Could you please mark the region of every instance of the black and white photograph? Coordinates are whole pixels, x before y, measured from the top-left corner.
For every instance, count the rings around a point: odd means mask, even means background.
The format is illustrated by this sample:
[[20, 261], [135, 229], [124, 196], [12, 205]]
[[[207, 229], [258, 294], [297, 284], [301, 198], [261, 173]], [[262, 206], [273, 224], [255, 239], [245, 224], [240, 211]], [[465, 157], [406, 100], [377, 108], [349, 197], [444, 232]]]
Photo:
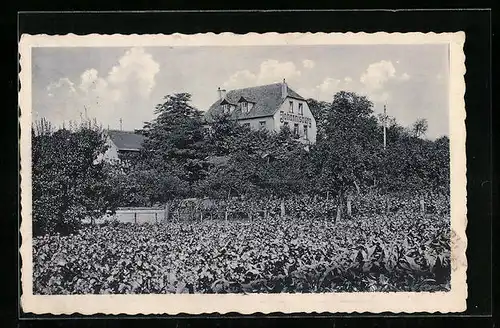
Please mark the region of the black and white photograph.
[[[21, 86], [22, 200], [23, 307], [38, 313], [106, 313], [109, 304], [116, 313], [167, 311], [181, 312], [234, 311], [366, 311], [428, 311], [465, 310], [465, 111], [463, 105], [463, 35], [456, 33], [427, 35], [410, 33], [391, 36], [333, 34], [317, 36], [247, 35], [137, 36], [27, 36], [21, 46]], [[160, 300], [147, 311], [155, 296], [171, 305], [162, 307]]]

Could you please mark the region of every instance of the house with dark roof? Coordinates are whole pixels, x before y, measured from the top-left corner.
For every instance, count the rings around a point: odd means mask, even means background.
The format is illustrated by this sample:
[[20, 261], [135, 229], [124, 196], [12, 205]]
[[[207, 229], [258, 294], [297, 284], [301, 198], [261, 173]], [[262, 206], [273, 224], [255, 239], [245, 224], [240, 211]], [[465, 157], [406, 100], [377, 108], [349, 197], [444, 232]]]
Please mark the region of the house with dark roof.
[[274, 131], [278, 131], [286, 125], [299, 141], [306, 143], [315, 143], [317, 130], [315, 119], [305, 99], [287, 85], [284, 79], [282, 83], [278, 83], [232, 90], [229, 91], [218, 89], [218, 100], [213, 103], [205, 113], [205, 121], [208, 126], [220, 115], [226, 115], [242, 124], [254, 129], [260, 129], [265, 128]]
[[119, 155], [129, 153], [138, 153], [142, 148], [142, 144], [145, 139], [143, 135], [130, 131], [114, 130], [107, 130], [107, 136], [108, 138], [107, 143], [109, 147], [104, 157], [108, 159], [119, 159]]

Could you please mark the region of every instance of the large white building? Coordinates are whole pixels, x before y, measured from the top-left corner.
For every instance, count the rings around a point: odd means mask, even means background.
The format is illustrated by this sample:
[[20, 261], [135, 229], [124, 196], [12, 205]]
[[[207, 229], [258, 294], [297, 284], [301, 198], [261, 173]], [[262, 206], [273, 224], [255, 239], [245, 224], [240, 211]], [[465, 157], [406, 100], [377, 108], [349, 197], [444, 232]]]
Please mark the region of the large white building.
[[240, 123], [248, 126], [254, 129], [260, 129], [265, 128], [274, 131], [279, 131], [284, 126], [288, 126], [291, 132], [296, 136], [297, 140], [306, 143], [315, 143], [317, 131], [315, 119], [305, 99], [289, 87], [283, 79], [283, 83], [278, 83], [228, 91], [219, 89], [218, 90], [219, 99], [209, 108], [205, 114], [205, 119], [208, 125], [219, 115], [224, 113], [235, 119]]

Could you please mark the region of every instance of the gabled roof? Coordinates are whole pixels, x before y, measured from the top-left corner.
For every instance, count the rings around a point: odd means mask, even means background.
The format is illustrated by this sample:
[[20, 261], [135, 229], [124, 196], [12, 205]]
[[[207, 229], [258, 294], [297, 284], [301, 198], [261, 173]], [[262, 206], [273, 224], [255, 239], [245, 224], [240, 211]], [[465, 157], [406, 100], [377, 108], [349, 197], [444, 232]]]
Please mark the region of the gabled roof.
[[256, 102], [251, 100], [244, 98], [246, 97], [241, 96], [238, 102], [238, 103], [245, 102], [254, 103]]
[[138, 134], [134, 132], [128, 131], [112, 130], [108, 130], [108, 134], [111, 140], [116, 146], [120, 151], [138, 151], [142, 148], [142, 144], [145, 139], [143, 135]]
[[[257, 117], [272, 116], [278, 110], [284, 99], [282, 97], [282, 83], [276, 83], [267, 85], [260, 86], [241, 89], [237, 89], [228, 91], [225, 98], [221, 100], [217, 100], [207, 111], [205, 114], [206, 121], [210, 122], [215, 117], [223, 113], [222, 105], [224, 101], [226, 101], [233, 104], [238, 103], [241, 98], [254, 103], [254, 105], [248, 113], [244, 113], [238, 108], [231, 113], [231, 117], [239, 119], [252, 118]], [[298, 94], [287, 85], [287, 96], [302, 100], [306, 100]]]
[[225, 98], [220, 101], [220, 105], [227, 104], [229, 104], [236, 105], [236, 104], [229, 101], [229, 100]]

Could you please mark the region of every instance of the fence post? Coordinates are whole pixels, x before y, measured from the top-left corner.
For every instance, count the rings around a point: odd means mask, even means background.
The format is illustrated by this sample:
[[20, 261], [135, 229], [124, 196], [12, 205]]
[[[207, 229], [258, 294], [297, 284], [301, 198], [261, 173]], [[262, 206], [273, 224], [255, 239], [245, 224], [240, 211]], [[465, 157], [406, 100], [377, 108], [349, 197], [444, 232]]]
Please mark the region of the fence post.
[[156, 225], [158, 223], [157, 214], [159, 213], [155, 212], [155, 221]]
[[425, 202], [423, 198], [423, 196], [420, 200], [420, 210], [421, 214], [425, 214]]
[[137, 224], [137, 212], [134, 212], [134, 223]]
[[338, 197], [337, 205], [337, 209], [336, 216], [334, 223], [336, 223], [340, 221], [342, 216], [342, 206], [343, 208], [342, 194], [340, 194], [336, 197]]
[[347, 214], [349, 217], [352, 216], [352, 200], [350, 195], [348, 195], [347, 198]]
[[286, 213], [285, 210], [285, 206], [284, 199], [281, 199], [281, 215], [282, 219], [284, 217]]
[[169, 216], [169, 209], [170, 205], [168, 201], [167, 201], [165, 205], [164, 218], [164, 220], [168, 222]]

